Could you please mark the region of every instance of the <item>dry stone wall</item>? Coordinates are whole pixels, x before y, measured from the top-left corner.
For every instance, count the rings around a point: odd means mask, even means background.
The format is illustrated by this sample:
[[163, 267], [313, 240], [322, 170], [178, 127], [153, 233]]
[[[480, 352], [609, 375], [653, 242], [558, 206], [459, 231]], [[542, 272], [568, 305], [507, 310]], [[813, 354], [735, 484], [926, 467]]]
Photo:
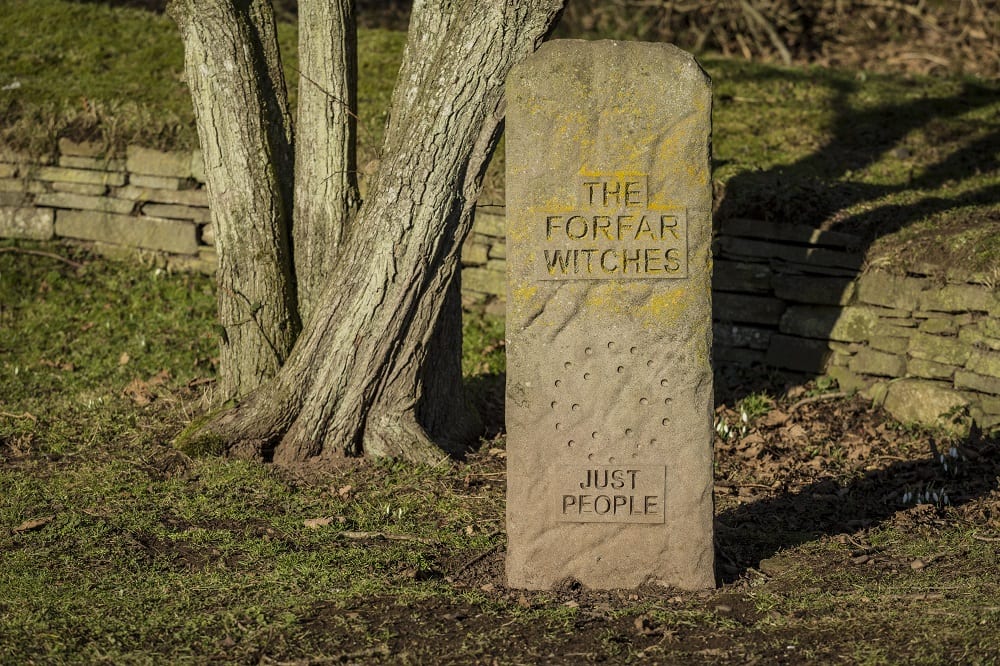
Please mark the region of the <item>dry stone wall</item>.
[[[969, 416], [984, 428], [1000, 427], [1000, 297], [986, 280], [950, 283], [918, 273], [899, 276], [864, 268], [862, 239], [847, 234], [752, 220], [727, 220], [716, 231], [714, 249], [714, 356], [716, 367], [759, 366], [806, 374], [829, 374], [845, 388], [864, 390], [903, 421], [939, 422], [941, 414]], [[143, 253], [175, 269], [215, 271], [216, 259], [200, 152], [166, 153], [133, 146], [123, 156], [105, 157], [99, 145], [60, 140], [58, 155], [41, 161], [0, 148], [0, 238], [46, 240], [60, 237], [90, 242], [97, 251], [114, 255]], [[502, 313], [506, 276], [505, 210], [499, 205], [479, 208], [473, 230], [462, 251], [465, 304]]]
[[864, 260], [861, 238], [802, 226], [769, 224], [762, 221], [732, 220], [722, 224], [716, 235], [714, 284], [715, 364], [753, 364], [806, 374], [825, 374], [835, 378], [843, 389], [864, 391], [901, 421], [931, 424], [962, 430], [974, 422], [986, 430], [1000, 426], [1000, 299], [991, 283], [950, 283], [915, 272], [902, 276], [871, 269], [861, 271]]
[[42, 240], [65, 238], [92, 242], [97, 250], [114, 254], [139, 250], [152, 253], [174, 268], [214, 270], [215, 258], [207, 195], [204, 189], [204, 169], [200, 153], [167, 153], [130, 145], [124, 158], [102, 156], [101, 145], [64, 140], [59, 141], [59, 154], [47, 160], [35, 160], [0, 149], [0, 237]]

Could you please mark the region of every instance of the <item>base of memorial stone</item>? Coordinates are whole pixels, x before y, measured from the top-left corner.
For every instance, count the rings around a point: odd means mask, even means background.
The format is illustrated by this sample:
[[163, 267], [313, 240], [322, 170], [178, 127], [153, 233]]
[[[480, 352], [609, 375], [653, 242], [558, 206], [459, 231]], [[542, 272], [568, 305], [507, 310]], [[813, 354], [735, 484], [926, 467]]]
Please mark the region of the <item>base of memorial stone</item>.
[[649, 582], [693, 590], [714, 586], [711, 325], [711, 195], [710, 176], [711, 90], [708, 78], [691, 56], [670, 45], [616, 42], [550, 41], [512, 72], [507, 86], [507, 430], [508, 434], [507, 579], [511, 588], [550, 589], [571, 578], [591, 589], [633, 588]]

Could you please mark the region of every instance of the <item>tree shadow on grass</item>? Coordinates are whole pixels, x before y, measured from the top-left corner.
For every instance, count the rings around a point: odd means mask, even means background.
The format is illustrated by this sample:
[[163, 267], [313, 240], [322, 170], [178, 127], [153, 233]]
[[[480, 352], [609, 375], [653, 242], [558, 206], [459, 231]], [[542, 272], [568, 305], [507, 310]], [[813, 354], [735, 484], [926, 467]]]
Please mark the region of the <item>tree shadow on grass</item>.
[[[1000, 246], [994, 239], [1000, 226], [1000, 142], [1000, 124], [969, 114], [1000, 104], [1000, 89], [995, 84], [966, 81], [944, 94], [919, 81], [901, 82], [903, 98], [876, 105], [865, 104], [868, 93], [863, 82], [837, 73], [820, 74], [775, 68], [747, 72], [747, 79], [798, 83], [814, 75], [815, 85], [827, 88], [832, 116], [825, 142], [806, 156], [759, 170], [747, 168], [728, 179], [717, 203], [715, 219], [718, 238], [714, 282], [716, 340], [715, 367], [719, 398], [736, 401], [748, 393], [772, 392], [826, 373], [832, 352], [829, 342], [845, 305], [860, 305], [853, 281], [877, 265], [895, 273], [961, 280], [975, 272], [995, 272]], [[782, 226], [799, 230], [781, 239], [773, 234]], [[892, 316], [912, 316], [898, 308]], [[909, 364], [906, 350], [899, 357]], [[877, 175], [887, 169], [893, 176]]]
[[[722, 511], [716, 517], [716, 541], [718, 576], [720, 583], [732, 582], [778, 552], [825, 536], [854, 532], [883, 525], [915, 503], [914, 499], [903, 501], [907, 493], [918, 498], [921, 493], [938, 492], [938, 503], [943, 505], [946, 493], [948, 506], [959, 507], [1000, 488], [1000, 438], [982, 438], [975, 430], [957, 449], [961, 457], [955, 459], [946, 451], [935, 451], [927, 459], [897, 462], [874, 470], [842, 487], [833, 479], [822, 479], [794, 492], [787, 492]], [[950, 463], [947, 471], [943, 462]]]

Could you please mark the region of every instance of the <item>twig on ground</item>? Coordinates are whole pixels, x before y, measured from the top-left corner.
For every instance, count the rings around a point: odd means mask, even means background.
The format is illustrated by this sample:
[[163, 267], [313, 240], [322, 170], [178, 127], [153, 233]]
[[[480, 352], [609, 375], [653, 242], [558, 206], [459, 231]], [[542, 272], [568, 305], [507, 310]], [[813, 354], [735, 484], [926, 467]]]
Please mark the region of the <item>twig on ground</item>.
[[37, 250], [13, 247], [0, 248], [0, 253], [9, 252], [38, 256], [54, 259], [62, 262], [76, 269], [84, 268], [84, 264], [74, 261], [53, 253]]
[[355, 540], [381, 539], [403, 541], [413, 541], [429, 545], [436, 544], [436, 540], [420, 537], [413, 535], [382, 532], [352, 531], [339, 532], [338, 537]]
[[787, 411], [791, 413], [806, 405], [824, 401], [842, 398], [849, 397], [850, 393], [843, 391], [834, 392], [803, 398], [792, 405]]
[[[503, 542], [499, 542], [490, 548], [474, 557], [462, 565], [453, 575], [454, 578], [457, 578], [467, 570], [497, 550], [503, 545]], [[502, 530], [498, 529], [489, 534], [486, 538], [492, 538], [502, 533]]]
[[979, 541], [991, 543], [1000, 543], [1000, 537], [985, 537], [973, 534], [972, 538]]
[[5, 417], [15, 419], [25, 419], [30, 420], [34, 423], [37, 423], [37, 417], [27, 411], [21, 414], [17, 414], [6, 412], [0, 412], [0, 417]]

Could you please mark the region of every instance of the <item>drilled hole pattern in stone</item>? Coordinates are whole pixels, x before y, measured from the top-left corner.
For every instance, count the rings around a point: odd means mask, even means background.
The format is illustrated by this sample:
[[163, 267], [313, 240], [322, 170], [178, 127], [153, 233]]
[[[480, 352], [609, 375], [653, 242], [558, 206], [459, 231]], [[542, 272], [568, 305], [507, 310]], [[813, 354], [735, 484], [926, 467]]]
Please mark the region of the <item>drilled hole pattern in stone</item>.
[[[587, 460], [599, 459], [613, 463], [610, 448], [621, 451], [623, 442], [631, 451], [630, 458], [637, 458], [640, 450], [651, 449], [655, 451], [662, 441], [662, 431], [670, 426], [669, 410], [672, 399], [662, 394], [670, 385], [668, 378], [657, 374], [655, 361], [645, 356], [637, 346], [622, 344], [609, 340], [584, 347], [575, 355], [561, 360], [562, 373], [552, 383], [560, 397], [549, 402], [553, 418], [551, 422], [567, 447], [589, 449]], [[604, 422], [608, 404], [599, 404], [602, 397], [595, 397], [594, 386], [605, 388], [607, 400], [625, 401], [630, 407], [618, 411], [618, 430]]]

